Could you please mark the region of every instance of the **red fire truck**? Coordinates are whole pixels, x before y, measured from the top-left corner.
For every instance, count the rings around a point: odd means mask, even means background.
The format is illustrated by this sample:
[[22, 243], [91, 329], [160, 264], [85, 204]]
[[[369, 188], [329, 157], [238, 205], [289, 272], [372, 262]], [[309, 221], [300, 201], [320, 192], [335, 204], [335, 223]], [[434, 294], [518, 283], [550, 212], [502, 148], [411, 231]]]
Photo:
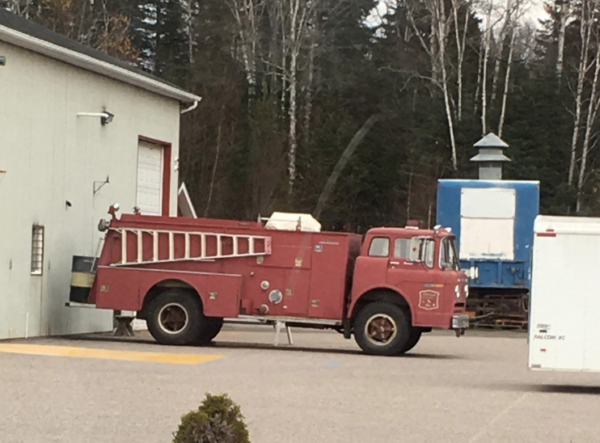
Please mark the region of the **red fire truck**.
[[[266, 223], [228, 220], [146, 216], [138, 214], [117, 216], [118, 205], [110, 207], [111, 220], [102, 220], [98, 228], [104, 232], [104, 243], [98, 258], [75, 258], [70, 302], [84, 303], [99, 309], [135, 311], [138, 318], [146, 320], [150, 332], [157, 342], [170, 345], [208, 344], [218, 334], [225, 320], [250, 319], [284, 323], [288, 326], [337, 330], [346, 338], [353, 337], [365, 353], [383, 355], [403, 354], [415, 346], [422, 334], [437, 328], [455, 330], [457, 336], [463, 335], [469, 321], [465, 308], [468, 295], [467, 276], [460, 269], [454, 236], [442, 227], [429, 230], [412, 227], [370, 229], [364, 237], [358, 234], [320, 231], [320, 224], [309, 215], [274, 214]], [[286, 218], [279, 224], [277, 216]]]

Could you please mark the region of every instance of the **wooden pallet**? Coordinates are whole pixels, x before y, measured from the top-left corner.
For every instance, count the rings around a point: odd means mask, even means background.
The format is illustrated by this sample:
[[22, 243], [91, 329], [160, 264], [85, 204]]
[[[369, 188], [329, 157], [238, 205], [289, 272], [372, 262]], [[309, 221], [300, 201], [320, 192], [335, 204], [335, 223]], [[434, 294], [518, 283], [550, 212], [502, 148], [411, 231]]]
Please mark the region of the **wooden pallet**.
[[507, 330], [527, 330], [527, 326], [528, 324], [527, 320], [503, 318], [499, 318], [483, 323], [477, 323], [473, 324], [473, 329], [484, 329]]

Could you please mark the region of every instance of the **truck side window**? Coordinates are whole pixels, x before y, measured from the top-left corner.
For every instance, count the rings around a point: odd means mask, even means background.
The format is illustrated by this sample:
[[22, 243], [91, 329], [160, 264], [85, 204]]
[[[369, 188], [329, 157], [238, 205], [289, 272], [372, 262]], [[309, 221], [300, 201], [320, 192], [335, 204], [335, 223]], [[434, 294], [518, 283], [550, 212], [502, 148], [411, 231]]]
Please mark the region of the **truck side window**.
[[405, 238], [399, 238], [395, 240], [394, 251], [394, 257], [397, 258], [409, 260], [410, 256], [410, 251], [411, 239]]
[[372, 240], [369, 250], [369, 256], [376, 257], [387, 257], [389, 254], [389, 239], [385, 237], [377, 237]]

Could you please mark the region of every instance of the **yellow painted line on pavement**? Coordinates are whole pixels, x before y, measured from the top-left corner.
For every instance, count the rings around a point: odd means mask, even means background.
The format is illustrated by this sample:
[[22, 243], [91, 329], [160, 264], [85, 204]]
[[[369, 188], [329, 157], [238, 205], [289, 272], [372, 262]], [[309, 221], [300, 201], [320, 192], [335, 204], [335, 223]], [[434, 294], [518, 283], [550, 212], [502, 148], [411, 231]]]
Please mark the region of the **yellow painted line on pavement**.
[[190, 354], [157, 353], [134, 351], [113, 350], [89, 348], [59, 346], [45, 345], [11, 344], [0, 344], [0, 352], [31, 355], [85, 358], [150, 362], [177, 364], [200, 364], [219, 359], [225, 357], [222, 355]]

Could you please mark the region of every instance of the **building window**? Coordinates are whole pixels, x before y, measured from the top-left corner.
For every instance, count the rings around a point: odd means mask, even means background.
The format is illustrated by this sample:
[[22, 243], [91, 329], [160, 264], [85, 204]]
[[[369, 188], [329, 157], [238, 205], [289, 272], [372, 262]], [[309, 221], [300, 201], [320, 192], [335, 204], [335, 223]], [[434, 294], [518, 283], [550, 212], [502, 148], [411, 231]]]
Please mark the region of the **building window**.
[[43, 275], [44, 248], [44, 226], [34, 225], [32, 228], [32, 238], [31, 261], [31, 275]]
[[387, 257], [389, 254], [389, 238], [378, 237], [373, 239], [370, 246], [369, 252], [369, 256], [376, 257]]

